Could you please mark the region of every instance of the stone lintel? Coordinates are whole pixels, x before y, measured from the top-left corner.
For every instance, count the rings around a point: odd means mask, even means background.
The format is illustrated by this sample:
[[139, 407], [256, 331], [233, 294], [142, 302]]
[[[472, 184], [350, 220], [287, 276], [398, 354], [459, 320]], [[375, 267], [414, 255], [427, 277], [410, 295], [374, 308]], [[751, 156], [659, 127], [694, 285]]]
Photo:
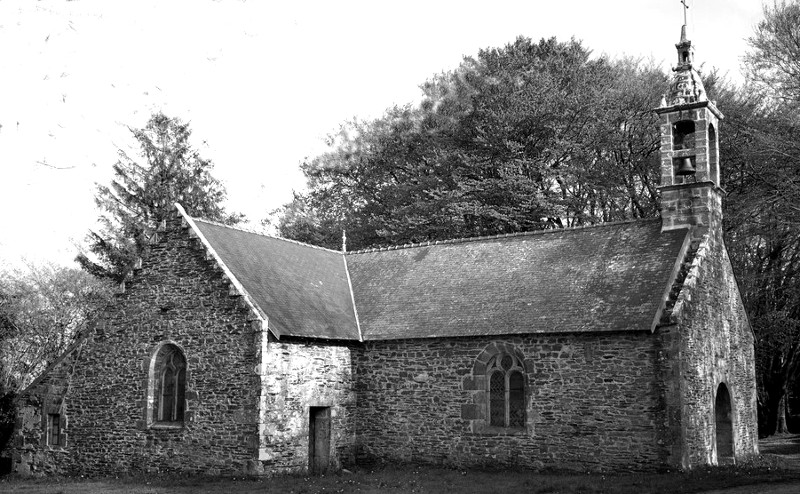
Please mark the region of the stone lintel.
[[675, 105], [653, 109], [654, 112], [661, 115], [679, 112], [702, 108], [707, 108], [721, 121], [725, 116], [720, 112], [712, 101], [702, 101], [698, 102]]

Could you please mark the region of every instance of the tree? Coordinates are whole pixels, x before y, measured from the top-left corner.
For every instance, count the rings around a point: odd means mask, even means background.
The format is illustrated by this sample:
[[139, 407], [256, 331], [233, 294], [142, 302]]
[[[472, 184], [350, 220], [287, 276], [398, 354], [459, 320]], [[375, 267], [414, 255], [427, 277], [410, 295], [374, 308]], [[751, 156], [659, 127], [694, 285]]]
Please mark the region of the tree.
[[795, 375], [800, 371], [800, 280], [797, 276], [800, 268], [800, 223], [797, 219], [798, 181], [800, 177], [800, 155], [797, 145], [800, 128], [792, 106], [759, 89], [737, 87], [727, 82], [712, 78], [705, 86], [725, 111], [724, 131], [720, 135], [720, 154], [724, 156], [723, 181], [726, 191], [725, 228], [726, 242], [755, 337], [756, 364], [759, 406], [759, 425], [762, 436], [785, 431], [786, 392]]
[[564, 43], [551, 39], [535, 43], [523, 37], [501, 49], [482, 49], [476, 58], [467, 57], [457, 69], [432, 78], [422, 86], [424, 96], [420, 106], [394, 107], [376, 121], [348, 121], [329, 141], [329, 151], [303, 164], [310, 191], [299, 195], [279, 213], [279, 230], [284, 236], [336, 247], [344, 229], [352, 248], [541, 229], [655, 215], [659, 136], [651, 108], [656, 106], [666, 79], [660, 71], [631, 60], [612, 61], [604, 57], [592, 58], [590, 51], [574, 40]]
[[785, 414], [788, 390], [800, 372], [800, 230], [798, 217], [800, 198], [800, 122], [797, 110], [800, 103], [800, 2], [778, 2], [764, 8], [764, 16], [750, 40], [751, 50], [745, 58], [749, 86], [728, 104], [735, 111], [726, 110], [726, 132], [721, 143], [723, 156], [735, 156], [735, 162], [726, 165], [729, 206], [726, 212], [727, 231], [730, 238], [731, 253], [756, 338], [756, 358], [759, 405], [759, 423], [763, 436], [786, 431]]
[[761, 422], [763, 433], [786, 432], [781, 419], [788, 387], [800, 369], [800, 248], [800, 222], [797, 218], [800, 195], [800, 150], [795, 143], [800, 142], [800, 127], [793, 112], [784, 107], [761, 109], [758, 117], [750, 116], [746, 124], [748, 144], [742, 155], [743, 166], [729, 186], [728, 225], [732, 258], [739, 274], [740, 283], [756, 337], [756, 351], [760, 401], [763, 415]]
[[[16, 394], [15, 390], [5, 385], [5, 379], [0, 379], [0, 453], [4, 450], [13, 432], [16, 419], [16, 409], [14, 405]], [[11, 338], [16, 332], [13, 322], [3, 311], [0, 311], [0, 347], [5, 348], [8, 346]], [[8, 374], [8, 366], [4, 359], [0, 358], [0, 376], [4, 376]], [[0, 289], [0, 308], [8, 297], [2, 289]]]
[[210, 161], [201, 157], [189, 144], [191, 133], [189, 126], [177, 119], [158, 113], [153, 115], [143, 129], [130, 129], [139, 146], [139, 156], [132, 157], [120, 149], [119, 160], [113, 167], [115, 178], [109, 186], [98, 185], [95, 202], [103, 212], [99, 218], [100, 230], [90, 232], [87, 239], [89, 252], [94, 255], [92, 260], [84, 252], [75, 259], [90, 274], [120, 282], [144, 249], [147, 240], [158, 224], [173, 211], [175, 202], [179, 202], [189, 214], [230, 224], [243, 220], [242, 214], [228, 214], [222, 206], [226, 196], [225, 188], [211, 173], [213, 166]]
[[108, 282], [100, 280], [81, 270], [50, 265], [30, 265], [24, 270], [17, 270], [0, 273], [0, 320], [4, 321], [4, 329], [1, 335], [5, 351], [0, 356], [2, 374], [0, 378], [0, 389], [15, 391], [25, 386], [71, 344], [96, 312], [103, 309], [111, 297], [112, 289]]
[[749, 40], [752, 50], [744, 59], [751, 80], [772, 89], [772, 95], [784, 100], [789, 100], [796, 103], [800, 102], [800, 3], [796, 0], [787, 2], [774, 2], [772, 6], [764, 5], [764, 19], [756, 26], [754, 35]]

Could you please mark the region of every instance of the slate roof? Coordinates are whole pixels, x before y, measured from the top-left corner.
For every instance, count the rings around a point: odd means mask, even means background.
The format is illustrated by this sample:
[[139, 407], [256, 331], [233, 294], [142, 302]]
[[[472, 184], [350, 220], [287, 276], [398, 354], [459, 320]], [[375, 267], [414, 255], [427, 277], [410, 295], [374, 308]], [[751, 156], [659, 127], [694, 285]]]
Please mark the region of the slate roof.
[[682, 229], [661, 233], [661, 220], [648, 220], [566, 230], [554, 230], [525, 235], [473, 240], [393, 250], [374, 251], [349, 255], [348, 261], [361, 328], [365, 340], [508, 334], [636, 330], [651, 330], [669, 289], [688, 230]]
[[269, 327], [279, 335], [285, 334], [294, 336], [333, 339], [359, 339], [352, 298], [342, 253], [194, 219], [194, 223], [255, 303], [268, 317]]
[[661, 232], [661, 220], [634, 221], [584, 228], [450, 241], [411, 246], [355, 252], [347, 254], [194, 219], [193, 223], [260, 310], [268, 317], [269, 327], [279, 335], [346, 340], [374, 340], [507, 334], [650, 330], [657, 323], [688, 244], [688, 229]]

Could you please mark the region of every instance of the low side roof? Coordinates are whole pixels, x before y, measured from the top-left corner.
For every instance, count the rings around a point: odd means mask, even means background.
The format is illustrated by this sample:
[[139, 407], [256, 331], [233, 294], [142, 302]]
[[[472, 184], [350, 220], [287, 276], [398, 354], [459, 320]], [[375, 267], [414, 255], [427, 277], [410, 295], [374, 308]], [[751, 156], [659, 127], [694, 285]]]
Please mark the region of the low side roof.
[[282, 239], [236, 229], [193, 218], [194, 223], [211, 246], [257, 305], [269, 318], [268, 324], [279, 334], [303, 337], [334, 339], [359, 339], [352, 298], [343, 257], [341, 253]]
[[521, 235], [447, 242], [414, 247], [350, 253], [347, 258], [363, 340], [533, 333], [632, 330], [649, 330], [661, 306], [688, 231], [684, 229], [661, 232], [661, 220], [647, 220], [568, 230], [557, 230]]

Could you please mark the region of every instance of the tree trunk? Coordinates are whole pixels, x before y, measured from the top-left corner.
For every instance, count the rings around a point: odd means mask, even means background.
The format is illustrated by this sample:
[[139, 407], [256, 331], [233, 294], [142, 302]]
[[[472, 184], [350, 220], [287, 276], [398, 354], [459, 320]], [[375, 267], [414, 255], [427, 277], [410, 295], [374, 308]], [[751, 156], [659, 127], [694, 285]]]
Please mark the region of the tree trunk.
[[788, 430], [786, 418], [786, 409], [787, 395], [784, 391], [778, 405], [777, 415], [776, 434], [784, 434], [789, 432]]
[[771, 436], [777, 433], [779, 424], [781, 417], [786, 417], [781, 411], [785, 408], [783, 398], [786, 394], [785, 386], [781, 383], [772, 382], [766, 389], [764, 404], [765, 424], [764, 436]]

